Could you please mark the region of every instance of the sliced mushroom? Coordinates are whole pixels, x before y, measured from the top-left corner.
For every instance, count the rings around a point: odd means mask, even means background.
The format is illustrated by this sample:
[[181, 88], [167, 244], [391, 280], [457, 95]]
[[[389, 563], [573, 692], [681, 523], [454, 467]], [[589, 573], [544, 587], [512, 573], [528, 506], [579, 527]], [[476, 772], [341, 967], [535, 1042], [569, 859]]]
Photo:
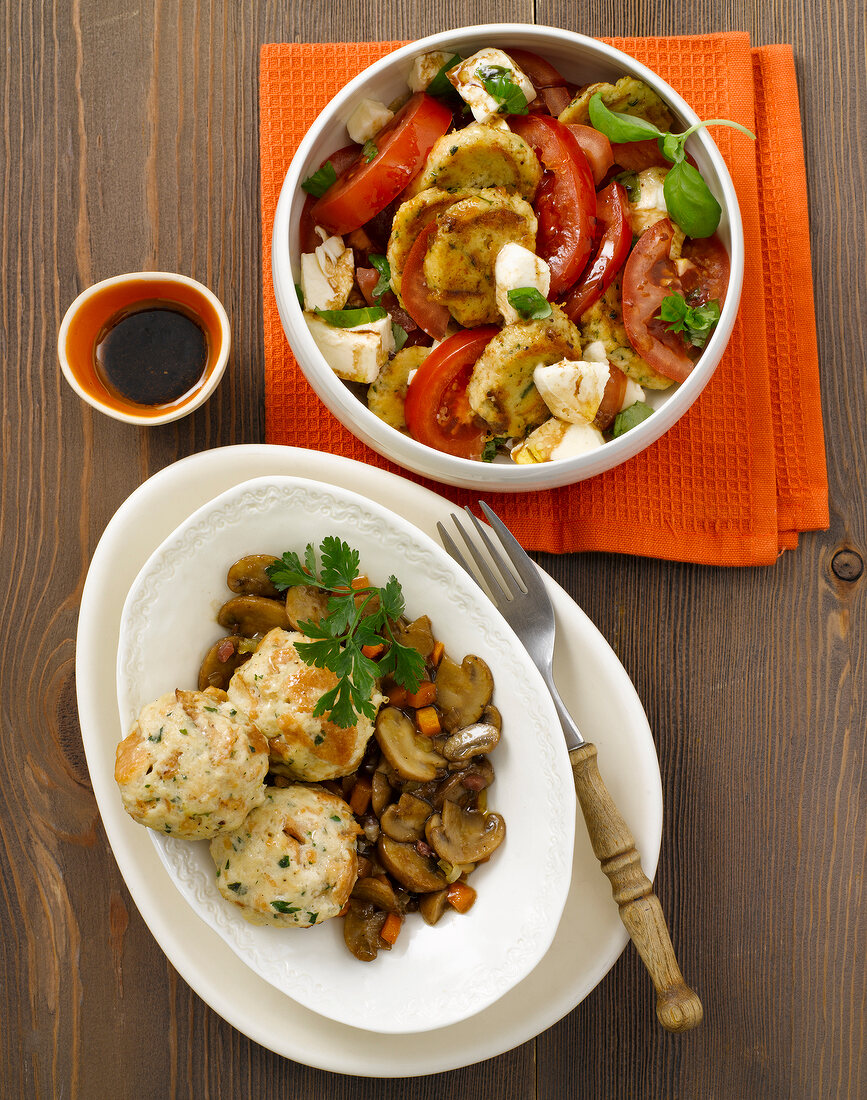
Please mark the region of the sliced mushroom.
[[403, 712], [393, 707], [386, 707], [380, 711], [376, 719], [375, 736], [388, 762], [402, 778], [423, 783], [435, 778], [439, 770], [447, 766], [446, 760], [431, 747], [430, 739], [418, 734], [412, 722]]
[[212, 646], [203, 659], [198, 678], [198, 690], [203, 691], [210, 687], [226, 690], [235, 670], [250, 657], [251, 652], [242, 652], [241, 643], [248, 640], [237, 635], [231, 635], [221, 639]]
[[447, 906], [447, 898], [448, 890], [443, 890], [423, 895], [419, 900], [419, 911], [427, 924], [434, 925], [440, 920]]
[[381, 910], [388, 912], [396, 912], [398, 907], [396, 896], [391, 884], [375, 878], [367, 877], [358, 879], [352, 889], [351, 897], [359, 901], [369, 903]]
[[383, 832], [394, 840], [407, 843], [423, 839], [425, 822], [432, 812], [432, 806], [410, 793], [403, 793], [396, 804], [389, 805], [381, 817], [380, 824]]
[[456, 802], [446, 801], [443, 806], [441, 815], [435, 815], [429, 820], [426, 832], [427, 840], [440, 858], [453, 865], [475, 863], [488, 858], [505, 838], [505, 823], [503, 818], [497, 813], [484, 814], [478, 811], [462, 809]]
[[451, 761], [465, 761], [473, 757], [487, 753], [494, 749], [500, 740], [500, 730], [492, 724], [484, 722], [478, 722], [458, 730], [451, 735], [444, 745], [442, 751], [444, 756]]
[[430, 620], [427, 615], [423, 615], [400, 629], [399, 640], [402, 645], [415, 649], [426, 659], [431, 655], [435, 644]]
[[497, 707], [489, 703], [484, 709], [482, 716], [482, 721], [495, 727], [498, 731], [502, 731], [502, 717]]
[[384, 867], [406, 889], [419, 894], [428, 893], [446, 888], [447, 883], [443, 875], [438, 871], [430, 858], [422, 855], [414, 845], [398, 842], [383, 834], [377, 844], [377, 852]]
[[487, 664], [480, 658], [474, 655], [466, 655], [459, 666], [445, 654], [439, 665], [436, 678], [437, 690], [437, 702], [442, 712], [442, 725], [450, 733], [478, 721], [491, 698], [493, 691], [493, 678]]
[[240, 595], [249, 595], [275, 599], [280, 598], [280, 594], [266, 572], [266, 568], [279, 560], [272, 555], [259, 554], [245, 556], [230, 567], [227, 577], [228, 588]]
[[361, 961], [372, 961], [376, 958], [378, 950], [389, 946], [382, 940], [380, 933], [387, 917], [387, 911], [376, 909], [372, 904], [350, 899], [349, 908], [344, 920], [343, 929], [345, 943], [353, 955]]
[[297, 585], [286, 590], [285, 601], [286, 614], [292, 629], [299, 630], [302, 622], [311, 621], [318, 624], [327, 612], [328, 595], [315, 586]]
[[221, 626], [245, 637], [265, 636], [273, 628], [289, 629], [289, 624], [285, 607], [281, 601], [273, 600], [258, 596], [238, 596], [224, 603], [216, 619]]
[[372, 787], [371, 806], [375, 814], [380, 818], [392, 799], [392, 788], [387, 776], [384, 771], [377, 769], [372, 776]]

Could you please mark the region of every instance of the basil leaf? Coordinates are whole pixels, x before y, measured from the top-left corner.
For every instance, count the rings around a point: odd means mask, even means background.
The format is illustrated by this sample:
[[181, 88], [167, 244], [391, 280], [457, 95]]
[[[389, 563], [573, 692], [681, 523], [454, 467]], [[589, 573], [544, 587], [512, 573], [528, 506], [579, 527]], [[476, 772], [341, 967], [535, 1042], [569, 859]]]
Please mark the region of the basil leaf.
[[685, 136], [671, 133], [668, 133], [659, 139], [659, 149], [666, 158], [674, 163], [679, 163], [685, 159]]
[[652, 415], [653, 409], [645, 403], [639, 401], [618, 413], [615, 418], [612, 430], [612, 438], [617, 438], [638, 425]]
[[386, 256], [375, 254], [370, 254], [368, 258], [371, 264], [379, 273], [380, 277], [372, 292], [374, 298], [378, 303], [381, 298], [390, 288], [391, 271], [389, 262]]
[[320, 169], [301, 182], [301, 189], [317, 198], [322, 196], [337, 179], [337, 175], [333, 165], [329, 159]]
[[720, 316], [719, 302], [715, 300], [695, 307], [690, 307], [683, 295], [678, 293], [665, 297], [661, 303], [658, 318], [664, 322], [670, 331], [683, 333], [692, 345], [700, 348], [704, 346], [711, 331], [718, 321]]
[[455, 54], [443, 64], [425, 90], [429, 95], [437, 97], [453, 97], [460, 98], [455, 88], [451, 83], [446, 75], [449, 70], [459, 64], [464, 59], [459, 55]]
[[404, 328], [396, 323], [392, 321], [392, 330], [395, 347], [395, 352], [401, 350], [406, 343], [408, 338], [408, 334]]
[[304, 299], [301, 284], [297, 282], [294, 284], [297, 298], [300, 306], [303, 311], [304, 307]]
[[362, 148], [362, 156], [365, 162], [369, 163], [375, 159], [379, 152], [378, 148], [373, 140], [369, 139], [364, 144]]
[[528, 102], [522, 90], [513, 79], [511, 70], [503, 66], [491, 65], [481, 65], [475, 70], [475, 74], [480, 80], [487, 93], [499, 103], [498, 113], [505, 114], [528, 114]]
[[499, 447], [506, 442], [507, 437], [491, 437], [485, 441], [482, 452], [481, 460], [488, 463], [493, 462], [497, 456]]
[[340, 328], [351, 328], [359, 325], [366, 324], [381, 320], [388, 316], [386, 310], [378, 306], [344, 310], [332, 311], [316, 309], [315, 313], [328, 324]]
[[510, 305], [526, 320], [538, 320], [548, 318], [552, 313], [552, 309], [550, 304], [542, 294], [534, 287], [521, 287], [507, 291], [507, 299]]
[[651, 123], [639, 117], [609, 110], [602, 101], [601, 94], [597, 92], [591, 98], [589, 104], [589, 114], [592, 125], [615, 143], [624, 143], [645, 140], [652, 137], [663, 137], [662, 132]]
[[721, 207], [696, 168], [684, 160], [673, 167], [666, 176], [663, 189], [667, 210], [678, 226], [691, 238], [707, 238], [717, 230], [721, 216]]

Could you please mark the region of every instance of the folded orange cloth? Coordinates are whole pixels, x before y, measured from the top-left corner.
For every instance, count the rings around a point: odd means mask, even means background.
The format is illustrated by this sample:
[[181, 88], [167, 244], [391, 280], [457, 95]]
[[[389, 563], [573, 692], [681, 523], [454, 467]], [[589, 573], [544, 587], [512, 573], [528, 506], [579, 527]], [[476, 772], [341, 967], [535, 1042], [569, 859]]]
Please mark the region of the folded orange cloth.
[[[635, 38], [605, 40], [652, 68], [687, 100], [702, 118], [729, 118], [756, 132], [756, 144], [728, 127], [712, 131], [735, 183], [744, 223], [746, 262], [740, 312], [729, 347], [711, 382], [685, 416], [654, 445], [612, 471], [570, 487], [527, 494], [487, 494], [487, 499], [527, 549], [557, 552], [601, 550], [707, 564], [752, 565], [772, 563], [782, 549], [796, 547], [798, 532], [828, 526], [827, 480], [821, 414], [804, 159], [794, 62], [790, 46], [751, 47], [746, 33], [659, 39]], [[260, 74], [260, 124], [267, 441], [325, 450], [411, 476], [460, 504], [473, 503], [479, 494], [431, 483], [398, 468], [362, 444], [323, 407], [294, 361], [281, 326], [271, 282], [271, 231], [280, 187], [293, 154], [316, 115], [350, 78], [399, 45], [392, 43], [280, 44], [262, 47]]]

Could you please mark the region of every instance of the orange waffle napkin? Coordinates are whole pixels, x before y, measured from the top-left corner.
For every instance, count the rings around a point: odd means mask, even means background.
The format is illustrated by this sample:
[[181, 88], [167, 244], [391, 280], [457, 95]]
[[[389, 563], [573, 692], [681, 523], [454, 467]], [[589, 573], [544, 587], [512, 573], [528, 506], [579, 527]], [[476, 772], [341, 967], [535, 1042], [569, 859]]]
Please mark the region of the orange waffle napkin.
[[[730, 170], [739, 197], [746, 241], [746, 265], [740, 311], [729, 347], [711, 382], [685, 416], [654, 445], [612, 471], [570, 487], [527, 494], [487, 494], [487, 499], [527, 549], [557, 552], [601, 550], [707, 564], [751, 565], [772, 563], [782, 549], [796, 547], [798, 532], [828, 526], [827, 483], [820, 401], [804, 162], [795, 70], [790, 46], [751, 47], [746, 33], [660, 39], [633, 38], [606, 40], [651, 67], [686, 99], [702, 118], [729, 118], [756, 132], [756, 145], [730, 128], [714, 128], [713, 135]], [[293, 154], [318, 113], [349, 79], [401, 43], [273, 44], [262, 49], [260, 73], [260, 123], [267, 442], [313, 448], [360, 460], [412, 477], [362, 444], [322, 406], [293, 359], [280, 322], [271, 282], [271, 231], [280, 187]], [[479, 495], [415, 478], [460, 504], [473, 503]]]

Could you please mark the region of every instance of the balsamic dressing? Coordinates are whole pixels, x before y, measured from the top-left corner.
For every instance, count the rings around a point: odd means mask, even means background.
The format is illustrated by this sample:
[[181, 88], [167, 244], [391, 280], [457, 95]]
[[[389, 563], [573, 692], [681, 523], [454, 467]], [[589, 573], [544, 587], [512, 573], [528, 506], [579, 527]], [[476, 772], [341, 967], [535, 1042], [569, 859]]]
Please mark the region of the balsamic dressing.
[[151, 300], [120, 311], [104, 327], [93, 350], [96, 374], [109, 391], [127, 401], [144, 406], [166, 405], [177, 400], [196, 388], [203, 378], [208, 362], [208, 337], [200, 324], [181, 307], [172, 303]]

